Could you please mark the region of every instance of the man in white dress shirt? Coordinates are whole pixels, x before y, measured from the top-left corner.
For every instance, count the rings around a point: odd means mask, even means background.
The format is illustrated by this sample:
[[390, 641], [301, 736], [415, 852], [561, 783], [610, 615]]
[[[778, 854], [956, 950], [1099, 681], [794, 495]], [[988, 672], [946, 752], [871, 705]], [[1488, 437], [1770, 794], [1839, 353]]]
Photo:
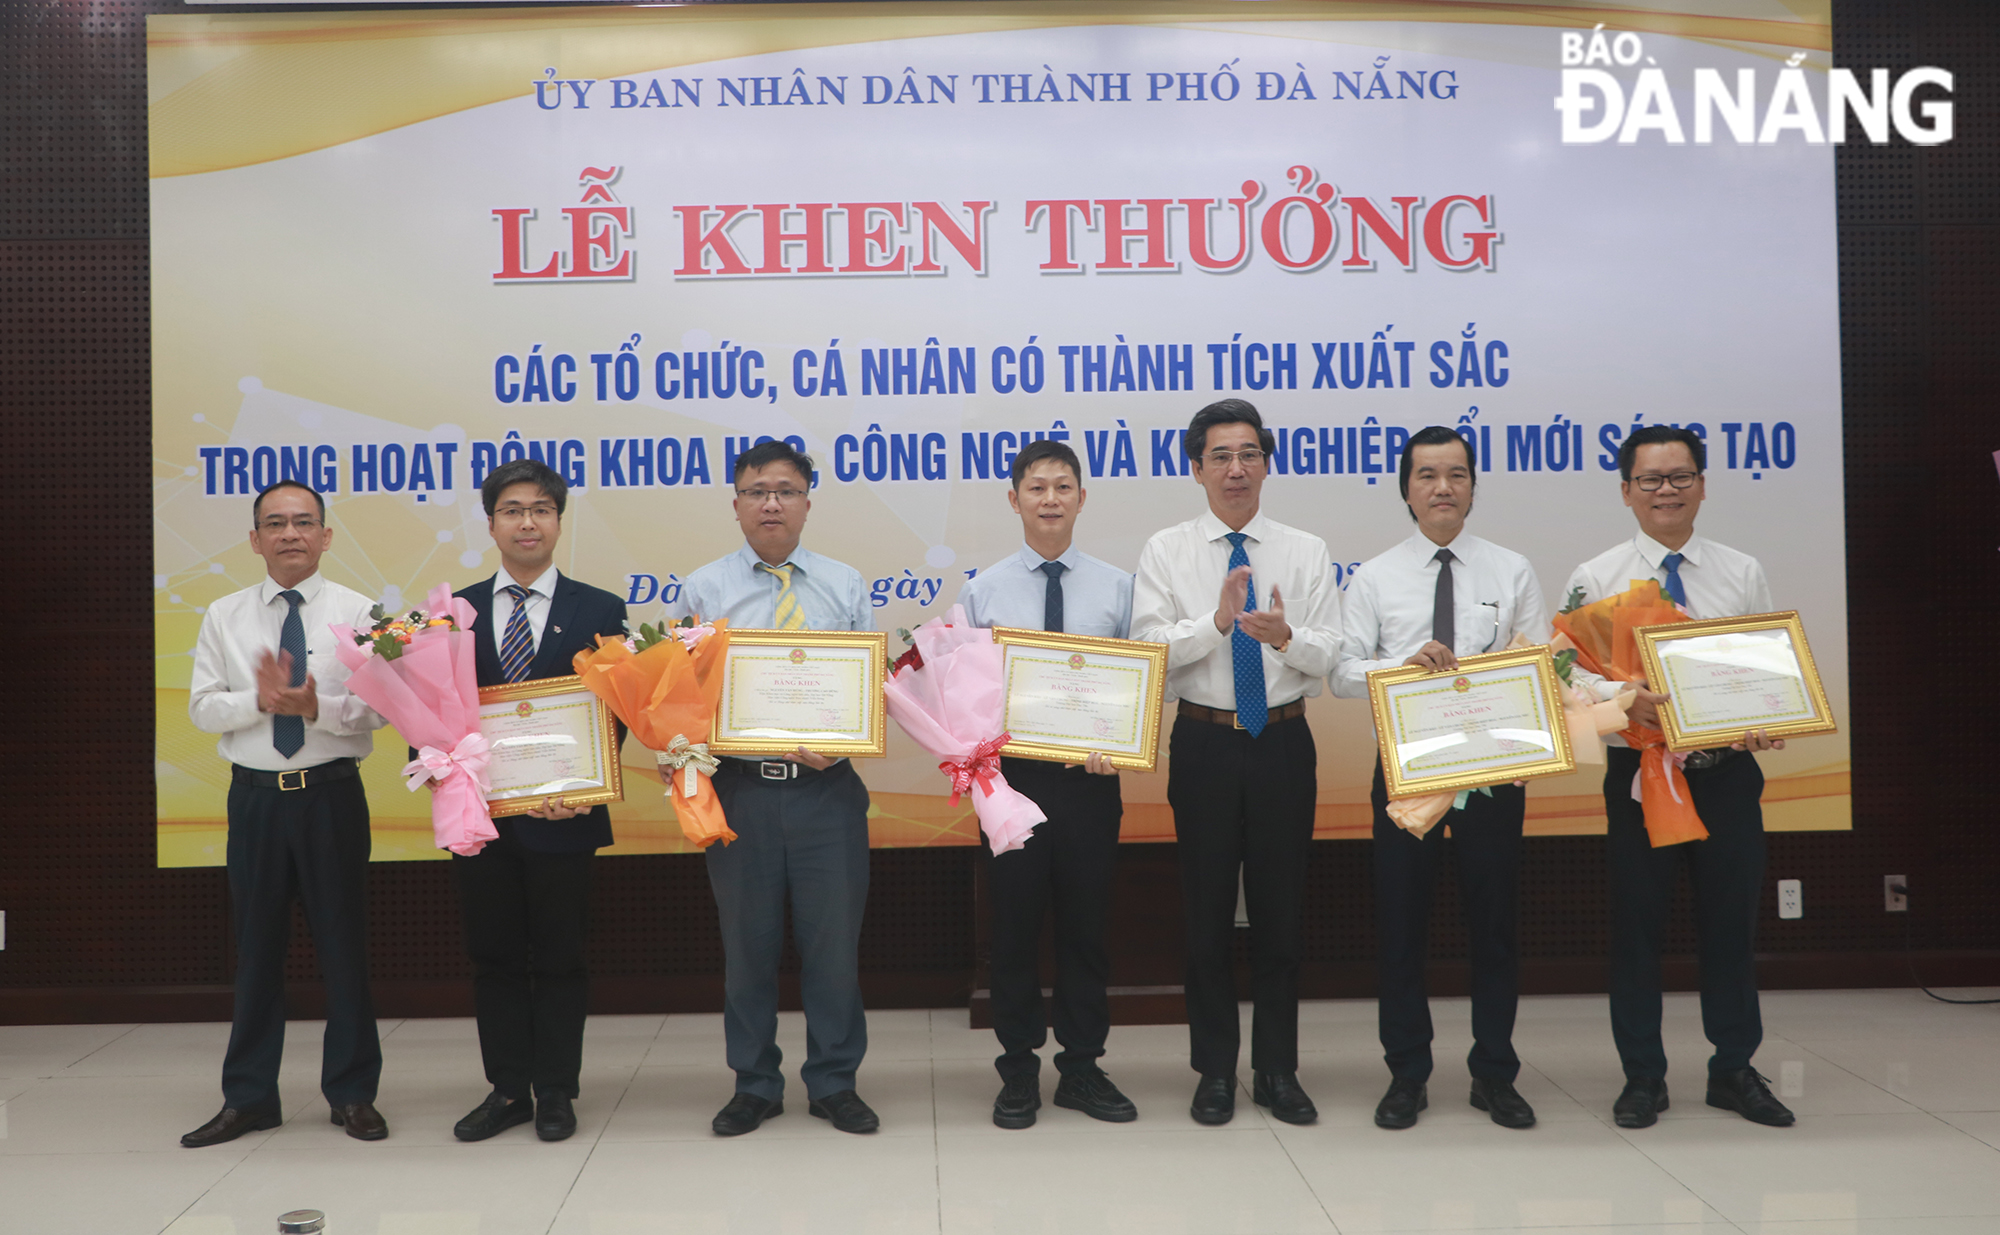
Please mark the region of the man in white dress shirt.
[[319, 562], [333, 540], [320, 494], [288, 479], [265, 488], [254, 501], [250, 547], [267, 562], [267, 579], [216, 601], [203, 617], [191, 674], [190, 715], [197, 730], [220, 735], [217, 751], [232, 764], [226, 860], [238, 957], [232, 1030], [223, 1065], [224, 1107], [210, 1122], [180, 1138], [190, 1148], [222, 1143], [283, 1122], [278, 1080], [285, 1030], [284, 981], [293, 894], [305, 907], [325, 985], [327, 1011], [320, 1085], [335, 1123], [356, 1139], [382, 1140], [387, 1126], [373, 1105], [382, 1064], [369, 984], [366, 931], [366, 882], [371, 845], [369, 811], [358, 767], [383, 719], [346, 689], [347, 671], [335, 657], [331, 624], [370, 625], [371, 600], [318, 574]]
[[1170, 745], [1169, 798], [1175, 816], [1186, 928], [1185, 994], [1190, 1024], [1191, 1065], [1201, 1076], [1189, 1113], [1200, 1124], [1222, 1124], [1232, 1119], [1240, 1038], [1232, 965], [1239, 872], [1250, 924], [1254, 1013], [1251, 1050], [1253, 1099], [1286, 1123], [1311, 1123], [1317, 1111], [1297, 1081], [1297, 993], [1303, 893], [1315, 818], [1317, 753], [1304, 713], [1304, 696], [1317, 694], [1334, 661], [1340, 634], [1339, 594], [1324, 541], [1261, 514], [1261, 491], [1274, 441], [1251, 403], [1225, 398], [1198, 411], [1182, 441], [1209, 504], [1203, 516], [1155, 534], [1142, 551], [1135, 582], [1132, 637], [1168, 644], [1168, 690], [1180, 701]]
[[[1702, 1025], [1715, 1050], [1708, 1063], [1707, 1103], [1769, 1126], [1790, 1126], [1795, 1120], [1750, 1062], [1763, 1038], [1754, 959], [1755, 930], [1766, 856], [1760, 801], [1764, 777], [1752, 753], [1784, 745], [1754, 730], [1734, 745], [1690, 753], [1682, 770], [1708, 839], [1654, 849], [1635, 790], [1641, 755], [1615, 736], [1608, 740], [1605, 796], [1612, 924], [1610, 1007], [1614, 1038], [1628, 1082], [1614, 1106], [1615, 1123], [1625, 1128], [1649, 1127], [1668, 1106], [1659, 953], [1679, 865], [1688, 866], [1699, 945]], [[1705, 494], [1705, 445], [1692, 431], [1655, 425], [1627, 436], [1620, 451], [1621, 490], [1639, 525], [1636, 536], [1577, 567], [1564, 593], [1584, 605], [1620, 593], [1649, 579], [1697, 619], [1770, 612], [1774, 602], [1758, 559], [1697, 535], [1693, 526]], [[1667, 696], [1642, 688], [1629, 716], [1639, 724], [1657, 727], [1657, 709]]]
[[[1411, 1127], [1426, 1104], [1433, 1032], [1425, 983], [1432, 884], [1448, 844], [1456, 853], [1461, 897], [1471, 946], [1473, 1047], [1468, 1057], [1472, 1104], [1505, 1128], [1532, 1127], [1535, 1113], [1513, 1086], [1521, 1065], [1511, 1041], [1518, 999], [1516, 940], [1518, 867], [1525, 811], [1524, 788], [1506, 784], [1475, 792], [1424, 836], [1411, 833], [1390, 820], [1384, 773], [1378, 761], [1371, 790], [1378, 939], [1378, 1025], [1392, 1081], [1374, 1114], [1378, 1126], [1395, 1129]], [[1348, 588], [1334, 691], [1342, 697], [1366, 698], [1369, 671], [1408, 664], [1432, 671], [1456, 670], [1459, 657], [1504, 649], [1517, 634], [1539, 644], [1550, 636], [1545, 601], [1528, 559], [1463, 531], [1473, 503], [1477, 472], [1473, 443], [1447, 427], [1429, 426], [1412, 437], [1399, 463], [1400, 491], [1419, 531], [1361, 567]]]

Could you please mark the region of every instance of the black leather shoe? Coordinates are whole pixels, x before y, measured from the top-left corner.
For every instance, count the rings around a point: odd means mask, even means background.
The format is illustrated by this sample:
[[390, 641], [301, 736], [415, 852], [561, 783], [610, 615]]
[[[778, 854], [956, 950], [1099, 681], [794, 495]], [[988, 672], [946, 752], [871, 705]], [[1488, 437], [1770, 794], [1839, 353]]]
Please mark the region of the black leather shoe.
[[1470, 1106], [1489, 1113], [1493, 1122], [1503, 1127], [1519, 1129], [1534, 1126], [1536, 1118], [1531, 1106], [1508, 1081], [1484, 1080], [1474, 1077], [1471, 1082]]
[[754, 1131], [767, 1119], [783, 1114], [782, 1100], [769, 1100], [750, 1093], [737, 1092], [712, 1121], [712, 1130], [720, 1136], [738, 1136]]
[[280, 1126], [282, 1119], [281, 1112], [275, 1108], [252, 1110], [224, 1107], [217, 1115], [201, 1127], [182, 1136], [180, 1140], [183, 1147], [204, 1147], [231, 1141], [249, 1132], [274, 1129]]
[[853, 1090], [844, 1090], [809, 1102], [809, 1114], [828, 1120], [840, 1131], [857, 1134], [873, 1133], [879, 1129], [879, 1117]]
[[568, 1138], [576, 1131], [577, 1123], [571, 1099], [564, 1094], [540, 1095], [535, 1106], [534, 1119], [536, 1135], [543, 1141], [560, 1141]]
[[366, 1141], [384, 1140], [388, 1134], [387, 1123], [372, 1104], [364, 1101], [331, 1107], [330, 1119], [334, 1125], [344, 1127], [350, 1137]]
[[484, 1101], [456, 1123], [453, 1130], [454, 1136], [461, 1141], [472, 1142], [488, 1139], [507, 1129], [529, 1122], [534, 1118], [533, 1103], [525, 1099], [511, 1101], [496, 1088]]
[[1389, 1129], [1405, 1129], [1415, 1125], [1419, 1112], [1428, 1107], [1426, 1082], [1396, 1077], [1375, 1110], [1374, 1121], [1378, 1127]]
[[1789, 1127], [1795, 1123], [1795, 1115], [1774, 1096], [1768, 1087], [1768, 1080], [1752, 1068], [1747, 1067], [1732, 1072], [1710, 1073], [1706, 1098], [1709, 1106], [1735, 1111], [1750, 1121], [1773, 1127]]
[[1618, 1127], [1632, 1129], [1648, 1127], [1657, 1122], [1658, 1113], [1669, 1109], [1668, 1091], [1663, 1078], [1630, 1077], [1613, 1107], [1614, 1121]]
[[1233, 1074], [1203, 1076], [1198, 1085], [1189, 1111], [1195, 1122], [1207, 1125], [1227, 1124], [1233, 1118], [1236, 1082]]
[[1317, 1117], [1316, 1107], [1300, 1086], [1293, 1072], [1258, 1072], [1253, 1073], [1253, 1102], [1269, 1108], [1274, 1117], [1289, 1124], [1304, 1125], [1314, 1122]]
[[1008, 1079], [994, 1102], [992, 1116], [995, 1126], [1007, 1129], [1022, 1129], [1032, 1126], [1036, 1121], [1036, 1111], [1040, 1108], [1039, 1081], [1037, 1075], [1029, 1074]]
[[1082, 1112], [1096, 1119], [1109, 1122], [1130, 1122], [1137, 1119], [1136, 1107], [1100, 1068], [1092, 1068], [1086, 1071], [1064, 1074], [1053, 1099], [1057, 1106]]

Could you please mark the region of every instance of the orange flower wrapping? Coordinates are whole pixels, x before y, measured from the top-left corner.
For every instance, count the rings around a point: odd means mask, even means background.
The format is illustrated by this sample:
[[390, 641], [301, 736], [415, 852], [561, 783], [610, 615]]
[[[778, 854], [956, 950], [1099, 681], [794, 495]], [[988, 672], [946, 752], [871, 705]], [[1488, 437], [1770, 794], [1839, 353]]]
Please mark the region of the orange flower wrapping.
[[[618, 637], [600, 635], [597, 649], [576, 654], [573, 666], [584, 682], [647, 747], [662, 755], [663, 777], [685, 837], [700, 848], [735, 839], [713, 787], [701, 764], [719, 702], [724, 656], [729, 640], [726, 622], [717, 621], [713, 632], [690, 647], [676, 633], [636, 654]], [[689, 760], [691, 743], [702, 747], [692, 755], [694, 774], [668, 769], [667, 758]]]
[[[1568, 613], [1555, 615], [1551, 624], [1576, 645], [1578, 665], [1607, 679], [1629, 682], [1642, 679], [1644, 671], [1633, 631], [1639, 627], [1683, 622], [1692, 620], [1662, 595], [1658, 582], [1650, 580], [1639, 586]], [[1664, 735], [1659, 729], [1634, 723], [1620, 732], [1629, 745], [1641, 752], [1640, 791], [1647, 831], [1653, 848], [1704, 839], [1709, 835], [1694, 806], [1685, 777], [1666, 748]]]

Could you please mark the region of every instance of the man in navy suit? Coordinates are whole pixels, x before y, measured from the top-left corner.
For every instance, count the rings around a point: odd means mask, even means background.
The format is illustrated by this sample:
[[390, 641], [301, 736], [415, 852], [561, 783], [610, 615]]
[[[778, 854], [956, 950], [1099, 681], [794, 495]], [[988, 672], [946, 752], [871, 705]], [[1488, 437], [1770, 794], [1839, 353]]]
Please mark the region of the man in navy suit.
[[[457, 1139], [475, 1142], [531, 1120], [543, 1141], [562, 1140], [573, 1134], [588, 991], [585, 946], [593, 851], [613, 842], [606, 806], [572, 810], [556, 797], [533, 812], [495, 820], [498, 837], [472, 857], [453, 855], [468, 949], [475, 968], [475, 1009], [485, 1073], [494, 1088], [487, 1099], [454, 1126]], [[571, 675], [575, 653], [595, 648], [595, 634], [623, 635], [626, 605], [612, 594], [560, 575], [552, 564], [568, 490], [561, 476], [538, 460], [522, 459], [497, 467], [482, 483], [482, 500], [504, 569], [456, 594], [476, 609], [477, 680], [483, 686]]]

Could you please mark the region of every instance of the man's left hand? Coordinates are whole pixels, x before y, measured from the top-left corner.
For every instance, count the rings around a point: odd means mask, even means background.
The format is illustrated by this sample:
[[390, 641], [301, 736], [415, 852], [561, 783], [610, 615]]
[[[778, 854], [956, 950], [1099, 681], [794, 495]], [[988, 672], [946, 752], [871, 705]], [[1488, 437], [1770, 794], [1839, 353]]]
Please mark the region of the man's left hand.
[[570, 808], [566, 805], [563, 797], [544, 798], [539, 809], [527, 812], [532, 817], [548, 820], [564, 820], [574, 818], [587, 812], [591, 808], [585, 807]]
[[1246, 610], [1237, 617], [1237, 626], [1257, 641], [1274, 647], [1288, 642], [1292, 636], [1292, 630], [1286, 621], [1283, 601], [1277, 587], [1273, 586], [1268, 607], [1256, 610]]
[[1760, 729], [1747, 732], [1742, 739], [1732, 744], [1731, 750], [1758, 752], [1784, 749], [1786, 742], [1782, 739], [1771, 739], [1765, 730]]
[[794, 752], [784, 756], [785, 760], [803, 765], [817, 771], [824, 771], [833, 765], [835, 760], [808, 750], [801, 745]]

